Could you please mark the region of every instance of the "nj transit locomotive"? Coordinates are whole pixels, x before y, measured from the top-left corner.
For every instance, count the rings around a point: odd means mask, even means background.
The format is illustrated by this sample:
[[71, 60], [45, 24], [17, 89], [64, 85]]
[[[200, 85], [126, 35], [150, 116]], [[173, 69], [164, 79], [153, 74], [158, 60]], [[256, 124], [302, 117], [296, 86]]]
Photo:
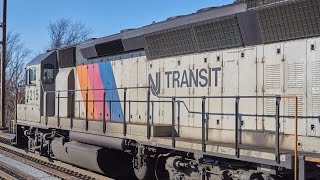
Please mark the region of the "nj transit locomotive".
[[263, 1], [257, 0], [235, 2], [226, 6], [202, 9], [193, 14], [169, 18], [165, 21], [134, 29], [124, 30], [117, 34], [91, 40], [75, 46], [49, 51], [37, 57], [27, 65], [26, 91], [26, 104], [18, 104], [18, 116], [16, 124], [17, 145], [48, 156], [98, 172], [111, 174], [116, 178], [122, 179], [116, 172], [133, 174], [139, 179], [169, 178], [187, 179], [286, 179], [295, 177], [300, 179], [319, 178], [320, 129], [320, 0]]

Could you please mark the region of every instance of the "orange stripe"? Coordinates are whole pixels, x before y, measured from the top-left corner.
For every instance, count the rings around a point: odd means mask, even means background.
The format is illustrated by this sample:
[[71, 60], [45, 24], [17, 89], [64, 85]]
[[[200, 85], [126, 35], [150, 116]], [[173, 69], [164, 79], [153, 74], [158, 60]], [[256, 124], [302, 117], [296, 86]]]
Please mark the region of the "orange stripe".
[[[87, 65], [81, 65], [83, 66], [78, 66], [77, 69], [79, 80], [81, 90], [92, 89], [90, 82], [89, 82]], [[88, 102], [88, 119], [93, 119], [93, 102]], [[81, 91], [85, 107], [86, 107], [86, 91]], [[88, 91], [88, 101], [93, 100], [93, 95], [92, 91]]]

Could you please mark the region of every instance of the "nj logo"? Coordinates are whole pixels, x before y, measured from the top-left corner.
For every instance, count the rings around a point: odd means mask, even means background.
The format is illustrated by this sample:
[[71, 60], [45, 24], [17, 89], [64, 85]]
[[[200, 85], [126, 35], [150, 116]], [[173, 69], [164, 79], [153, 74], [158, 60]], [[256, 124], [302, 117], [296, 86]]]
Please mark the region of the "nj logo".
[[156, 75], [156, 83], [154, 80], [151, 74], [149, 74], [149, 84], [151, 91], [154, 96], [158, 96], [158, 95], [160, 92], [160, 72], [157, 72]]

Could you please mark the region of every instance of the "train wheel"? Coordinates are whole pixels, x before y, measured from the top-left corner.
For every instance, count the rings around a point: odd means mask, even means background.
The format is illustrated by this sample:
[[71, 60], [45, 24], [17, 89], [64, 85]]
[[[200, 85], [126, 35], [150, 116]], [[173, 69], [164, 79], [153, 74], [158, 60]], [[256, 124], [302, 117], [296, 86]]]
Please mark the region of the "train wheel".
[[134, 158], [133, 163], [134, 172], [136, 177], [140, 180], [146, 180], [155, 179], [154, 170], [155, 172], [155, 165], [154, 161], [149, 158]]

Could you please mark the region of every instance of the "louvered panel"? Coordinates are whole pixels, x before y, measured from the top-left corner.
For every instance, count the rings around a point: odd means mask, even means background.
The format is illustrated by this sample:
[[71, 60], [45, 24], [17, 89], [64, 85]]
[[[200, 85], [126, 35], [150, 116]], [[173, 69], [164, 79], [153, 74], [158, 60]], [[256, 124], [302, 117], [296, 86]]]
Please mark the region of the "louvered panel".
[[320, 61], [314, 61], [316, 62], [312, 62], [312, 84], [313, 90], [314, 90], [318, 89], [319, 91], [320, 85]]
[[267, 98], [266, 101], [266, 111], [267, 115], [275, 115], [276, 111], [276, 103], [275, 98]]
[[319, 116], [320, 114], [320, 94], [313, 94], [312, 97], [312, 115], [315, 116]]
[[266, 68], [266, 88], [269, 89], [279, 89], [280, 87], [280, 79], [281, 81], [280, 73], [281, 75], [280, 70], [280, 64], [275, 64], [277, 65], [267, 65]]
[[320, 61], [315, 61], [313, 62], [312, 63], [312, 115], [315, 116], [319, 116], [320, 114]]
[[[294, 116], [295, 114], [295, 100], [293, 99], [289, 99], [287, 100], [288, 114], [290, 116]], [[303, 115], [304, 104], [303, 101], [303, 95], [297, 95], [298, 97], [298, 115], [301, 116]]]
[[303, 86], [303, 63], [292, 63], [288, 64], [288, 88], [302, 88]]

